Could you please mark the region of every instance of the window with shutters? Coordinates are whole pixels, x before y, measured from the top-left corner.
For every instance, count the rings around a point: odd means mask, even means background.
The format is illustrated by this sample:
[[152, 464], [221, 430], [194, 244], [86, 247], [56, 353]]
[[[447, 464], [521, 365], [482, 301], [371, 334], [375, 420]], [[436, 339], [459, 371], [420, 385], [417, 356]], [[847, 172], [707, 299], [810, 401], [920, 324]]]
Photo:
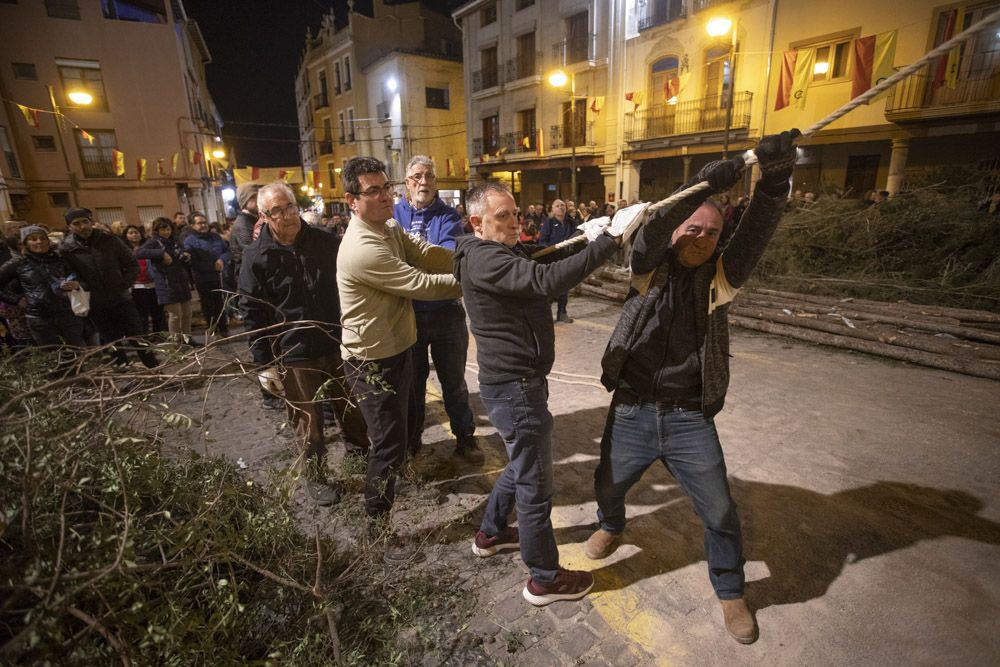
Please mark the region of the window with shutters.
[[86, 133], [93, 137], [93, 143], [85, 137], [82, 131], [78, 129], [74, 132], [76, 139], [84, 176], [88, 178], [116, 178], [113, 150], [117, 148], [117, 138], [114, 130], [87, 129]]

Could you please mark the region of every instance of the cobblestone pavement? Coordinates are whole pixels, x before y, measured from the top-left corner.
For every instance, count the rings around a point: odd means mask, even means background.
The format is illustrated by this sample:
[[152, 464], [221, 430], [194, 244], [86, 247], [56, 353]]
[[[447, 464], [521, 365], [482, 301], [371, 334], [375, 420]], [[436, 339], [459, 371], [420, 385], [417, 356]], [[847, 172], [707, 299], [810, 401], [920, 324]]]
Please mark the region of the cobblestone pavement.
[[[751, 646], [737, 645], [724, 632], [720, 609], [707, 578], [700, 522], [666, 470], [652, 467], [628, 497], [630, 523], [620, 547], [605, 561], [589, 561], [581, 550], [594, 525], [593, 477], [609, 396], [597, 382], [601, 354], [617, 315], [616, 305], [575, 296], [569, 301], [574, 324], [557, 324], [557, 361], [550, 379], [550, 408], [555, 416], [555, 525], [563, 567], [593, 570], [598, 584], [586, 600], [533, 608], [520, 597], [527, 574], [516, 552], [479, 560], [469, 549], [490, 486], [507, 459], [478, 399], [473, 342], [467, 376], [485, 459], [480, 465], [456, 457], [432, 373], [423, 450], [412, 464], [417, 490], [399, 497], [392, 521], [400, 531], [425, 540], [426, 568], [455, 574], [478, 604], [461, 626], [467, 652], [450, 664], [570, 665], [889, 664], [994, 664], [1000, 652], [1000, 581], [995, 564], [1000, 554], [1000, 425], [1000, 384], [736, 330], [733, 343], [733, 378], [727, 406], [717, 420], [744, 529], [749, 601], [761, 628], [761, 638]], [[201, 392], [171, 398], [170, 408], [196, 417], [188, 444], [199, 452], [227, 457], [258, 478], [293, 463], [293, 445], [282, 412], [260, 410], [257, 389], [244, 380], [214, 385], [206, 401]], [[293, 501], [306, 529], [316, 524], [346, 543], [354, 539], [352, 530], [296, 492]], [[341, 503], [360, 516], [360, 482]], [[338, 441], [331, 458], [336, 469], [343, 452]], [[243, 351], [235, 344], [227, 347], [233, 357]]]

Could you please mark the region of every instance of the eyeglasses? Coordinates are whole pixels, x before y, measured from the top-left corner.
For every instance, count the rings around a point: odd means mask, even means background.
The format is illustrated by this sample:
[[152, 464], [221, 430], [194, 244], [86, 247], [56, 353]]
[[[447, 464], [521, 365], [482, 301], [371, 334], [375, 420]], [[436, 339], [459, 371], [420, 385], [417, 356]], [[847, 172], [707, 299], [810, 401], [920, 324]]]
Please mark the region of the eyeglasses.
[[387, 182], [381, 187], [371, 187], [362, 192], [358, 192], [350, 193], [356, 196], [362, 196], [372, 198], [376, 198], [385, 195], [392, 196], [400, 183], [396, 182]]
[[291, 203], [284, 206], [273, 207], [269, 210], [261, 212], [263, 216], [270, 220], [275, 221], [279, 219], [297, 214], [299, 209], [297, 205], [293, 203]]
[[425, 182], [428, 183], [436, 180], [436, 175], [432, 172], [424, 172], [410, 175], [405, 178], [415, 183]]

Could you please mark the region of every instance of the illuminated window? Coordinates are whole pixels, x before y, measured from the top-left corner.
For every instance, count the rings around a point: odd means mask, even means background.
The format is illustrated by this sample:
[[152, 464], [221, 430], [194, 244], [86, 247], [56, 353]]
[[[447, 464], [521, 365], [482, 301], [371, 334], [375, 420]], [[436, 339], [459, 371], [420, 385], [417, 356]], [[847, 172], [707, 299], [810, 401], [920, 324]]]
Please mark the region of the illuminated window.
[[[97, 61], [62, 59], [56, 59], [56, 63], [62, 83], [64, 94], [73, 91], [81, 90], [90, 93], [93, 99], [92, 103], [86, 106], [86, 109], [108, 111], [108, 105], [100, 65]], [[73, 106], [67, 98], [65, 106]]]

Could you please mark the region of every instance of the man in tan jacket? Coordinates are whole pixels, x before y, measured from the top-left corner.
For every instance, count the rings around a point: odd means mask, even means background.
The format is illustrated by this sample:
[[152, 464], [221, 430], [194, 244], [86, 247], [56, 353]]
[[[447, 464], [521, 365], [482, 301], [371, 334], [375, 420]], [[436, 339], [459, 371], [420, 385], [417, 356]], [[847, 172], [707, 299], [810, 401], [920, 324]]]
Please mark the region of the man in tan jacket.
[[[459, 298], [462, 292], [452, 273], [452, 254], [450, 250], [411, 238], [392, 218], [394, 184], [387, 182], [384, 163], [372, 157], [355, 157], [345, 164], [341, 176], [352, 216], [338, 256], [337, 273], [342, 315], [342, 353], [348, 378], [359, 401], [371, 441], [365, 489], [365, 508], [375, 532], [387, 526], [394, 497], [396, 477], [405, 460], [408, 441], [418, 429], [411, 349], [417, 341], [416, 322], [411, 299], [431, 300]], [[415, 559], [419, 553], [396, 542], [386, 553], [387, 560], [400, 561]]]

